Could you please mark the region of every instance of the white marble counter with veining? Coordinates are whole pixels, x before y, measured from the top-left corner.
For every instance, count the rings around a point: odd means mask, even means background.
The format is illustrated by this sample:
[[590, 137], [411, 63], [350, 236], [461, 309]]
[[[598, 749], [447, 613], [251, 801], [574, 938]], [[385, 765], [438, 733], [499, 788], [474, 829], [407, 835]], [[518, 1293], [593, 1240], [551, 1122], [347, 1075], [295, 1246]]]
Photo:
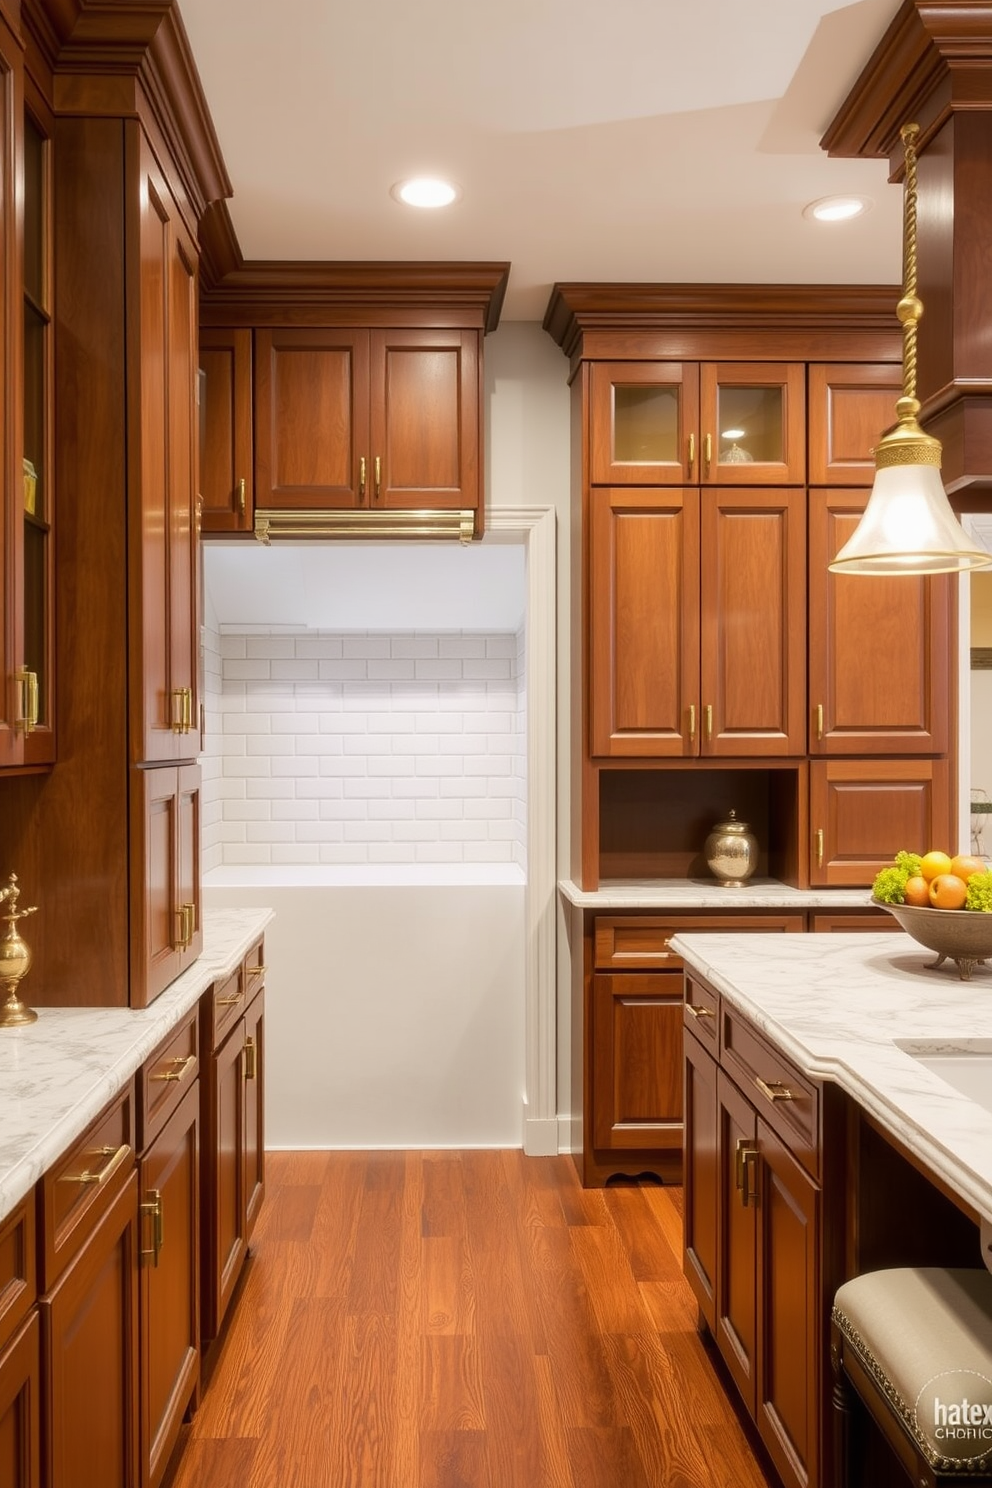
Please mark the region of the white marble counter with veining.
[[[0, 1217], [1, 1221], [109, 1102], [214, 981], [231, 973], [263, 932], [273, 915], [266, 909], [207, 911], [204, 916], [204, 948], [201, 956], [146, 1009], [96, 1008], [38, 1008], [38, 1021], [23, 1027], [0, 1029]], [[30, 975], [20, 995], [31, 1005]]]
[[868, 888], [844, 889], [797, 889], [770, 879], [751, 880], [743, 888], [730, 888], [711, 878], [687, 880], [670, 879], [603, 880], [597, 890], [584, 890], [571, 880], [559, 880], [559, 890], [566, 900], [579, 908], [660, 910], [717, 909], [732, 912], [742, 909], [790, 909], [798, 911], [813, 908], [833, 909], [870, 908], [870, 892]]
[[907, 1051], [989, 1055], [989, 1083], [992, 1087], [992, 967], [976, 966], [970, 981], [961, 980], [952, 961], [935, 970], [926, 969], [935, 957], [902, 932], [853, 932], [784, 937], [774, 934], [679, 934], [671, 943], [685, 961], [745, 1015], [808, 1076], [835, 1081], [889, 1132], [918, 1156], [987, 1221], [992, 1221], [992, 1111], [959, 1093]]

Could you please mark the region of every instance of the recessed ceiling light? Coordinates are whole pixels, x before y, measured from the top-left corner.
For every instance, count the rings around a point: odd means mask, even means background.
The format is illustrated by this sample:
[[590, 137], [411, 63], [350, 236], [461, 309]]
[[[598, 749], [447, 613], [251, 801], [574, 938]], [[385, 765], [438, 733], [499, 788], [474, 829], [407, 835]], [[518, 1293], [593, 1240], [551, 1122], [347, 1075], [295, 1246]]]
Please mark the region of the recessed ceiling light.
[[861, 215], [870, 209], [872, 202], [867, 198], [851, 196], [834, 196], [816, 200], [804, 207], [803, 213], [805, 217], [827, 222], [845, 221]]
[[438, 178], [418, 177], [396, 183], [391, 189], [391, 195], [397, 200], [409, 205], [422, 208], [434, 208], [446, 206], [457, 200], [461, 194], [460, 190], [453, 184]]

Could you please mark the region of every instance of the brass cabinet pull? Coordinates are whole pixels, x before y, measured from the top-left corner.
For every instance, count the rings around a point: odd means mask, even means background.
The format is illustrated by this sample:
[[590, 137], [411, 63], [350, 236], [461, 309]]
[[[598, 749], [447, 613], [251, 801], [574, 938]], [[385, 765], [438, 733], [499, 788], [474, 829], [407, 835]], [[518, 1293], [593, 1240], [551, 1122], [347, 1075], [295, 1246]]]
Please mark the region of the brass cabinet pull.
[[258, 964], [248, 968], [248, 976], [261, 976], [265, 974], [268, 968], [263, 964]]
[[366, 490], [366, 457], [362, 455], [359, 461], [359, 498], [364, 501]]
[[151, 1189], [147, 1200], [143, 1200], [140, 1205], [141, 1213], [152, 1218], [152, 1249], [141, 1249], [140, 1254], [143, 1258], [151, 1257], [153, 1266], [157, 1267], [159, 1263], [159, 1256], [164, 1243], [164, 1225], [161, 1190]]
[[381, 457], [377, 455], [374, 460], [374, 498], [376, 503], [380, 501], [381, 493], [382, 467]]
[[757, 1146], [746, 1141], [737, 1145], [741, 1160], [741, 1170], [742, 1180], [740, 1185], [742, 1204], [745, 1208], [757, 1203], [758, 1195], [755, 1170], [756, 1162], [759, 1154]]
[[132, 1150], [127, 1142], [118, 1147], [106, 1146], [96, 1150], [89, 1156], [107, 1159], [102, 1166], [95, 1170], [85, 1169], [81, 1174], [66, 1174], [61, 1176], [59, 1181], [77, 1183], [81, 1185], [103, 1185], [118, 1169]]
[[185, 712], [185, 689], [173, 689], [170, 694], [171, 714], [170, 725], [173, 732], [178, 733], [183, 732]]
[[245, 1080], [252, 1080], [256, 1078], [256, 1056], [257, 1052], [253, 1037], [249, 1035], [246, 1040], [244, 1047], [244, 1058]]
[[786, 1101], [793, 1101], [800, 1098], [799, 1094], [795, 1092], [788, 1086], [780, 1082], [766, 1082], [762, 1078], [755, 1076], [755, 1085], [771, 1102]]
[[689, 740], [690, 744], [694, 743], [696, 730], [696, 709], [694, 704], [690, 704], [689, 709]]
[[695, 433], [690, 433], [688, 437], [688, 458], [687, 463], [688, 469], [687, 473], [691, 477], [695, 460]]
[[37, 725], [39, 714], [39, 688], [37, 674], [29, 669], [23, 669], [14, 673], [14, 679], [18, 683], [20, 692], [20, 701], [19, 716], [16, 721], [16, 726], [26, 734], [32, 732]]
[[693, 1018], [698, 1019], [713, 1018], [715, 1015], [711, 1009], [694, 1005], [690, 1003], [685, 1003], [685, 1009]]
[[713, 734], [713, 705], [707, 704], [704, 711], [705, 721], [705, 734], [707, 742], [711, 742]]
[[238, 505], [240, 516], [243, 518], [246, 514], [246, 481], [245, 477], [240, 477], [237, 484], [238, 496]]
[[215, 999], [215, 1006], [232, 1006], [243, 1000], [244, 995], [244, 991], [240, 990], [235, 994], [230, 996]]
[[197, 1057], [194, 1053], [185, 1057], [179, 1056], [171, 1061], [173, 1068], [151, 1076], [152, 1081], [163, 1082], [176, 1082], [181, 1081], [189, 1068], [197, 1063]]
[[824, 859], [824, 833], [823, 829], [817, 829], [815, 833], [816, 855], [816, 859], [817, 867], [822, 867]]
[[822, 703], [816, 704], [816, 736], [818, 740], [822, 740], [823, 736], [823, 732], [824, 712]]
[[703, 444], [704, 474], [709, 476], [712, 457], [712, 436], [708, 432], [704, 437]]
[[184, 697], [183, 732], [187, 733], [191, 731], [193, 714], [193, 697], [191, 688], [184, 688], [183, 693]]
[[186, 903], [177, 908], [176, 913], [179, 920], [177, 943], [180, 949], [188, 948], [192, 943], [196, 925], [196, 908], [194, 904]]

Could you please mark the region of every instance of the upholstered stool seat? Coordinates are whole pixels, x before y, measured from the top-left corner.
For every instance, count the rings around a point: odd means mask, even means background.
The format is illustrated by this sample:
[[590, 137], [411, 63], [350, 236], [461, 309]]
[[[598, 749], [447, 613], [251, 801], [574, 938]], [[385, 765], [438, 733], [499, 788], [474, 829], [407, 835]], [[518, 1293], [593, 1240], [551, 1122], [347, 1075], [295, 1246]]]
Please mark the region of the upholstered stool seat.
[[852, 1457], [846, 1384], [851, 1383], [916, 1484], [933, 1485], [955, 1482], [992, 1484], [992, 1274], [983, 1269], [902, 1268], [865, 1273], [839, 1287], [832, 1312], [832, 1354], [836, 1380], [835, 1397], [837, 1433], [838, 1488], [859, 1482]]

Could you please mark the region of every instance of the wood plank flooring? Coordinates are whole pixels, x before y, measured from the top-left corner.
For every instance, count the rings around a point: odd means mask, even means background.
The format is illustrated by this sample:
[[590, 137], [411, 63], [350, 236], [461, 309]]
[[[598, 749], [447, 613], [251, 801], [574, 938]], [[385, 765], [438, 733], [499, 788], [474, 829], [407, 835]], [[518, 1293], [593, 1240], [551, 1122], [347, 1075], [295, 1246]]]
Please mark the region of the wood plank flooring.
[[170, 1488], [558, 1488], [769, 1488], [767, 1478], [713, 1372], [710, 1356], [696, 1333], [696, 1307], [681, 1274], [680, 1189], [635, 1186], [583, 1191], [569, 1158], [529, 1158], [514, 1151], [268, 1154], [267, 1193], [241, 1292], [200, 1409], [184, 1432], [184, 1445]]

